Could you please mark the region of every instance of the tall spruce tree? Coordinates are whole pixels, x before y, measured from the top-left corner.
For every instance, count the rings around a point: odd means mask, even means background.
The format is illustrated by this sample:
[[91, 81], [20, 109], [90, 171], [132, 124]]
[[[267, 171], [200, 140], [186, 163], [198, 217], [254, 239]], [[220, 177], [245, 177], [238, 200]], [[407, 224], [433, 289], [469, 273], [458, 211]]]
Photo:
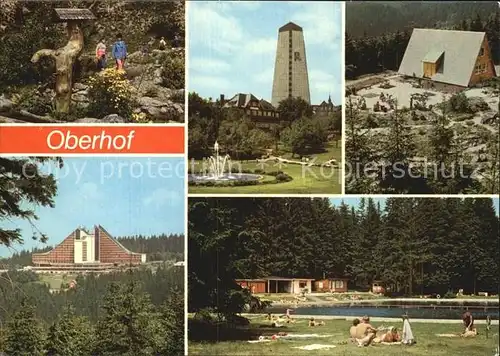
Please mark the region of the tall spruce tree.
[[161, 348], [161, 355], [170, 356], [184, 356], [184, 300], [183, 293], [178, 289], [171, 290], [171, 296], [164, 304], [161, 309], [161, 322], [165, 331], [164, 338], [164, 342]]
[[45, 336], [44, 331], [39, 322], [35, 316], [35, 308], [24, 299], [19, 309], [14, 315], [7, 325], [7, 332], [4, 349], [6, 354], [10, 356], [40, 356], [44, 355], [44, 348]]
[[86, 318], [76, 316], [72, 306], [66, 306], [64, 311], [59, 320], [53, 323], [49, 329], [46, 348], [46, 356], [63, 356], [67, 355], [84, 356], [92, 353], [94, 340], [93, 339], [94, 333], [90, 324]]

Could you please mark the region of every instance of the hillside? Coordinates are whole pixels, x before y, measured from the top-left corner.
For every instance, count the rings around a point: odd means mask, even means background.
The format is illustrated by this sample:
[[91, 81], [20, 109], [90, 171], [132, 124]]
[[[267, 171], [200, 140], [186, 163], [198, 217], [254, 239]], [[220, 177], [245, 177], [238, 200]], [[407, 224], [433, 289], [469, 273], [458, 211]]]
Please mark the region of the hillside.
[[352, 38], [367, 36], [378, 36], [390, 32], [403, 31], [408, 28], [419, 27], [443, 28], [456, 26], [465, 20], [468, 20], [477, 14], [482, 18], [486, 18], [491, 14], [498, 10], [498, 5], [496, 1], [472, 1], [464, 2], [449, 1], [445, 2], [346, 2], [346, 31]]

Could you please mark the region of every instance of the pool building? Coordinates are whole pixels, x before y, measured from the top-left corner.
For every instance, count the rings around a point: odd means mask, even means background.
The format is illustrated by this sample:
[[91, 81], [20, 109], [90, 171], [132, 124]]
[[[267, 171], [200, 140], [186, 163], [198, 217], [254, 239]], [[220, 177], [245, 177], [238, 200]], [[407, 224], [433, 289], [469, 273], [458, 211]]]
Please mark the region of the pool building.
[[304, 292], [324, 292], [343, 293], [347, 292], [348, 278], [328, 278], [317, 280], [310, 278], [299, 278], [295, 277], [291, 278], [277, 277], [265, 277], [267, 278], [251, 279], [237, 279], [236, 281], [241, 287], [249, 289], [253, 294], [278, 293], [300, 294]]

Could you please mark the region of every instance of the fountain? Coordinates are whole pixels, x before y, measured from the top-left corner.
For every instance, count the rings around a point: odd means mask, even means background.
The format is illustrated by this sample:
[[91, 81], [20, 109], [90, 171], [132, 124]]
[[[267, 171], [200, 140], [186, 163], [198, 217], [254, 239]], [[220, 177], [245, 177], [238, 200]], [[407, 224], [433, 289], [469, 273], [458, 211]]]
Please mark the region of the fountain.
[[210, 181], [215, 182], [242, 181], [255, 181], [263, 178], [261, 175], [246, 173], [234, 173], [231, 171], [232, 165], [230, 156], [228, 155], [221, 156], [219, 153], [219, 143], [216, 141], [213, 148], [214, 150], [214, 155], [203, 159], [201, 172], [188, 175], [188, 182], [206, 182]]

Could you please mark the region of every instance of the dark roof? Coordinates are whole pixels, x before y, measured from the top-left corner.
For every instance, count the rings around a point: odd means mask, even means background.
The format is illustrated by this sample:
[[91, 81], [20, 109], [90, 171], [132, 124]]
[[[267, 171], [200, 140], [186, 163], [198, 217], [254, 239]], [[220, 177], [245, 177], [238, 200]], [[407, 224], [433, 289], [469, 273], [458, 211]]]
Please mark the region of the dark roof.
[[54, 11], [56, 21], [62, 21], [75, 20], [79, 21], [88, 20], [93, 20], [96, 18], [92, 12], [88, 9], [68, 8], [55, 8]]
[[271, 111], [276, 110], [273, 105], [269, 102], [263, 99], [262, 98], [259, 102], [261, 109], [266, 110], [267, 110]]
[[290, 22], [288, 23], [280, 28], [279, 27], [279, 32], [294, 31], [303, 31], [302, 27], [301, 27], [296, 24], [292, 22]]
[[293, 278], [275, 277], [266, 277], [265, 280], [286, 281], [303, 280], [315, 280], [312, 278]]
[[259, 99], [251, 93], [246, 94], [242, 93], [238, 93], [226, 102], [224, 106], [226, 108], [232, 107], [245, 108], [249, 105], [252, 100], [258, 102], [260, 109], [265, 110], [274, 111], [275, 109], [273, 105], [267, 101], [263, 99]]

